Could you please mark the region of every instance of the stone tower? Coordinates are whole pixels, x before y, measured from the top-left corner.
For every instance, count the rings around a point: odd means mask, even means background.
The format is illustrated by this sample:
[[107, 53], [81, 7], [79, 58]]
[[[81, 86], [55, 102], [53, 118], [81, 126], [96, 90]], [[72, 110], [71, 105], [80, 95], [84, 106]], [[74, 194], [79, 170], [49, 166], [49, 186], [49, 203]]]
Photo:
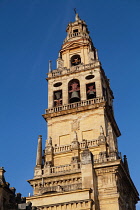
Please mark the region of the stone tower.
[[68, 35], [64, 41], [57, 60], [57, 69], [52, 70], [50, 65], [47, 79], [48, 83], [48, 108], [43, 116], [48, 125], [48, 138], [42, 155], [42, 136], [39, 136], [37, 154], [36, 165], [34, 173], [34, 178], [28, 181], [33, 188], [34, 193], [33, 196], [27, 198], [27, 201], [31, 201], [33, 206], [40, 210], [94, 210], [135, 210], [135, 206], [139, 198], [138, 193], [130, 177], [126, 156], [122, 159], [121, 155], [118, 151], [117, 138], [121, 135], [114, 117], [113, 106], [113, 93], [110, 87], [109, 81], [98, 58], [98, 53], [91, 40], [86, 23], [76, 14], [75, 21], [68, 24], [66, 31]]

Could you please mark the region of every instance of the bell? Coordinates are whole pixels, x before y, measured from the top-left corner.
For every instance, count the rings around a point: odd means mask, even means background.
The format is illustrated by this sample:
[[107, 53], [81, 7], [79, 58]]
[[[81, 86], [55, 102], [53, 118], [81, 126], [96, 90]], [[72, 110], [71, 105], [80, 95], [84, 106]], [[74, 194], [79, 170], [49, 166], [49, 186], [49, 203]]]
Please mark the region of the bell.
[[61, 92], [56, 92], [55, 94], [56, 100], [59, 100], [61, 97]]
[[90, 91], [88, 94], [88, 99], [90, 99], [95, 98], [95, 94], [94, 91]]
[[80, 99], [77, 91], [73, 91], [71, 95], [70, 102], [71, 103], [77, 102], [81, 100]]

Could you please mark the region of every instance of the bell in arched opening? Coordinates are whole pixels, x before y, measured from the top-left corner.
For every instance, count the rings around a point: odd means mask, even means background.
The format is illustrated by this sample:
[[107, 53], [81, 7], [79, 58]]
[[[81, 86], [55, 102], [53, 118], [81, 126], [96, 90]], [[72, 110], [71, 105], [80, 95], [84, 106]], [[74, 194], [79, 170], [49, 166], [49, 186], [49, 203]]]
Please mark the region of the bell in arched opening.
[[63, 94], [59, 91], [55, 92], [56, 101], [57, 99], [58, 101], [61, 97], [61, 94]]
[[95, 94], [94, 91], [90, 91], [87, 96], [88, 100], [89, 99], [95, 98]]
[[70, 81], [68, 86], [69, 96], [69, 101], [70, 103], [74, 103], [80, 101], [80, 85], [79, 80], [75, 79], [74, 79]]
[[87, 84], [87, 99], [91, 99], [96, 97], [95, 83], [89, 83], [91, 84]]

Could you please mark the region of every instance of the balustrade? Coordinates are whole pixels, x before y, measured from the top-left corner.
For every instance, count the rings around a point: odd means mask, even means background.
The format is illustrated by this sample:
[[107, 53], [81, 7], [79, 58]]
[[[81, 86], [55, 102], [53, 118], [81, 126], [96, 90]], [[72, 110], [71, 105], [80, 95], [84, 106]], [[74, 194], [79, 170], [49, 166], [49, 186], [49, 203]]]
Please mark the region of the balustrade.
[[89, 148], [94, 146], [98, 146], [102, 141], [101, 139], [97, 140], [99, 139], [94, 139], [96, 140], [92, 140], [84, 141], [80, 142], [80, 147], [81, 149], [85, 148], [86, 143]]
[[67, 151], [71, 150], [71, 145], [70, 144], [68, 145], [63, 145], [55, 147], [54, 148], [54, 153], [64, 152]]
[[[96, 139], [94, 140], [90, 140], [79, 142], [80, 149], [84, 149], [86, 145], [86, 143], [89, 148], [92, 147], [97, 146], [104, 141], [101, 139]], [[71, 151], [72, 150], [72, 146], [70, 143], [69, 145], [65, 145], [55, 146], [54, 149], [54, 153], [58, 153]]]
[[68, 172], [79, 171], [81, 167], [81, 163], [73, 163], [75, 164], [70, 164], [58, 166], [52, 167], [48, 167], [44, 169], [45, 171], [44, 172], [49, 175], [54, 174], [64, 173]]
[[95, 63], [85, 64], [86, 65], [81, 64], [76, 66], [72, 66], [70, 69], [64, 68], [60, 69], [62, 70], [58, 69], [51, 71], [53, 72], [48, 73], [48, 77], [50, 78], [51, 77], [56, 77], [61, 75], [65, 75], [73, 72], [77, 72], [83, 70], [92, 69], [90, 68], [95, 68], [97, 63], [98, 62], [93, 62]]
[[79, 36], [82, 37], [86, 38], [84, 37], [89, 38], [89, 35], [85, 33], [81, 32], [76, 32], [74, 33], [70, 33], [65, 39], [63, 43], [63, 44], [68, 41], [68, 40], [72, 38], [79, 37]]
[[[68, 165], [55, 166], [53, 167], [49, 166], [45, 168], [44, 169], [44, 174], [48, 175], [61, 174], [69, 172], [74, 172], [79, 171], [80, 173], [81, 169], [81, 163], [79, 162], [80, 163], [66, 164]], [[102, 154], [94, 155], [94, 164], [106, 163], [107, 162], [114, 161], [118, 159], [121, 159], [121, 154], [116, 152], [112, 154], [108, 157], [106, 157], [106, 154]]]
[[110, 155], [110, 157], [109, 155], [107, 158], [105, 154], [94, 155], [94, 163], [103, 163], [113, 161], [121, 158], [121, 153], [119, 153], [115, 152]]
[[104, 98], [105, 97], [101, 97], [99, 98], [95, 98], [87, 100], [85, 100], [78, 102], [69, 104], [56, 107], [55, 107], [48, 109], [45, 110], [45, 114], [48, 114], [62, 111], [66, 110], [70, 110], [71, 109], [80, 107], [84, 106], [91, 105], [103, 102], [105, 101]]

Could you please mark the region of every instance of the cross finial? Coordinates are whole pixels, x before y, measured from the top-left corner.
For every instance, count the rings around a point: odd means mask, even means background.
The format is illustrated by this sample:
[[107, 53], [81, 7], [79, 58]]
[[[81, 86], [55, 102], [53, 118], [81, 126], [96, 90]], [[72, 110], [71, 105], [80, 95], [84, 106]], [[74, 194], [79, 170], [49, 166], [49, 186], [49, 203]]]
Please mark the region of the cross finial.
[[74, 8], [75, 15], [77, 13], [76, 8]]

